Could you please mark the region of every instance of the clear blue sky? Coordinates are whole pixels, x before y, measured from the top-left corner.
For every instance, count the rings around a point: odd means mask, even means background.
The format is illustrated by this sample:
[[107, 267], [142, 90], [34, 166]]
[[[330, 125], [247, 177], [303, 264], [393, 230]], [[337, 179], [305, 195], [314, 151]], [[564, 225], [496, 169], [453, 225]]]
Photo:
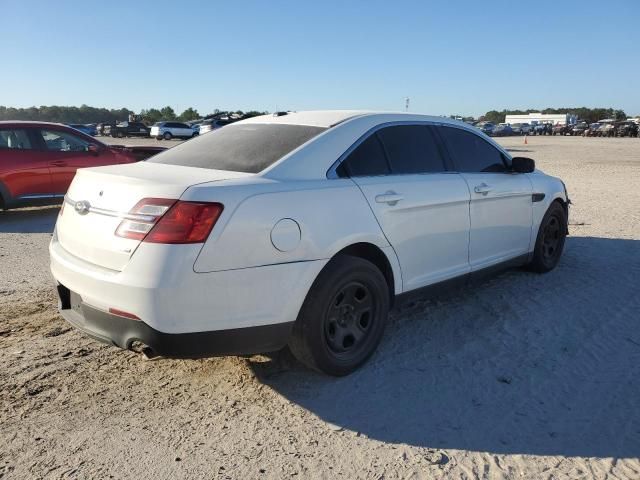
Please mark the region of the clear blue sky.
[[170, 105], [179, 112], [191, 105], [206, 114], [215, 108], [251, 110], [352, 108], [402, 110], [405, 96], [411, 97], [411, 111], [435, 114], [480, 114], [490, 109], [566, 106], [611, 107], [624, 109], [628, 114], [640, 114], [640, 0], [593, 0], [375, 1], [266, 1], [186, 1], [0, 0], [2, 67], [0, 71], [0, 106], [85, 105], [141, 109]]

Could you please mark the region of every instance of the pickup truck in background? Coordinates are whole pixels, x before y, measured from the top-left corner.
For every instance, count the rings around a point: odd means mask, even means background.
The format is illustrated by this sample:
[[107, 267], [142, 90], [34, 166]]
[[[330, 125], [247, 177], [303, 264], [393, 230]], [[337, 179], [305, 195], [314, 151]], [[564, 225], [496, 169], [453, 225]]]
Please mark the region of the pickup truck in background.
[[132, 122], [124, 121], [126, 122], [119, 123], [111, 127], [109, 131], [110, 136], [120, 138], [136, 136], [143, 137], [148, 137], [150, 133], [150, 128], [141, 122]]

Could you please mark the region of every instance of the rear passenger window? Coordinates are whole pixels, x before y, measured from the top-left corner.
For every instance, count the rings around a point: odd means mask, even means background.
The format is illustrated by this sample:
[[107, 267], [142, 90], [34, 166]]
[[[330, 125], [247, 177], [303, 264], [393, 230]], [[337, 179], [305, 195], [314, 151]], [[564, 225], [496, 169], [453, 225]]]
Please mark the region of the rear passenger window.
[[504, 172], [506, 168], [502, 153], [496, 148], [478, 135], [458, 128], [448, 127], [440, 127], [440, 131], [448, 149], [455, 163], [457, 171], [462, 172]]
[[26, 130], [20, 129], [4, 129], [0, 131], [0, 148], [5, 149], [31, 149], [31, 143], [28, 135]]
[[378, 133], [379, 137], [382, 142], [387, 153], [392, 174], [413, 174], [439, 172], [445, 171], [444, 162], [437, 144], [429, 127], [425, 125], [399, 125], [383, 128]]
[[375, 133], [365, 140], [353, 150], [345, 160], [341, 163], [336, 172], [341, 177], [377, 176], [389, 174], [389, 169], [382, 146]]

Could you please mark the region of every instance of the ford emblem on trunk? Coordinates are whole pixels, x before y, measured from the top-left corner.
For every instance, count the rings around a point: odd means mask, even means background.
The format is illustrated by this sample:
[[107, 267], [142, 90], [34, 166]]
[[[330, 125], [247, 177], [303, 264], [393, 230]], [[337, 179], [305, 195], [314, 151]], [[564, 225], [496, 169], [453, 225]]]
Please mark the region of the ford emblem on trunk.
[[89, 211], [91, 206], [89, 202], [84, 200], [75, 203], [74, 208], [77, 213], [81, 215], [86, 215]]

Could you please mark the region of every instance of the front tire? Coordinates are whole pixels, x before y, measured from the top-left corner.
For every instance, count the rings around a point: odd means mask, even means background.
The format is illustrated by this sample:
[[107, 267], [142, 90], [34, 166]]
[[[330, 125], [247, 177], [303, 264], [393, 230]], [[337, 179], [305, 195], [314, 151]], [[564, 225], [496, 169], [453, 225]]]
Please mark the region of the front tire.
[[172, 138], [172, 134], [170, 132], [166, 132], [163, 134], [163, 138], [166, 140], [171, 140]]
[[304, 302], [294, 326], [289, 346], [295, 357], [309, 367], [325, 374], [336, 376], [343, 376], [353, 372], [365, 362], [373, 353], [381, 340], [387, 320], [390, 301], [389, 287], [381, 271], [369, 261], [356, 257], [345, 255], [340, 255], [329, 262], [315, 280]]
[[546, 212], [540, 225], [536, 241], [533, 258], [529, 265], [530, 270], [540, 273], [545, 273], [552, 270], [557, 266], [563, 250], [567, 233], [567, 216], [564, 208], [559, 202], [554, 201]]

